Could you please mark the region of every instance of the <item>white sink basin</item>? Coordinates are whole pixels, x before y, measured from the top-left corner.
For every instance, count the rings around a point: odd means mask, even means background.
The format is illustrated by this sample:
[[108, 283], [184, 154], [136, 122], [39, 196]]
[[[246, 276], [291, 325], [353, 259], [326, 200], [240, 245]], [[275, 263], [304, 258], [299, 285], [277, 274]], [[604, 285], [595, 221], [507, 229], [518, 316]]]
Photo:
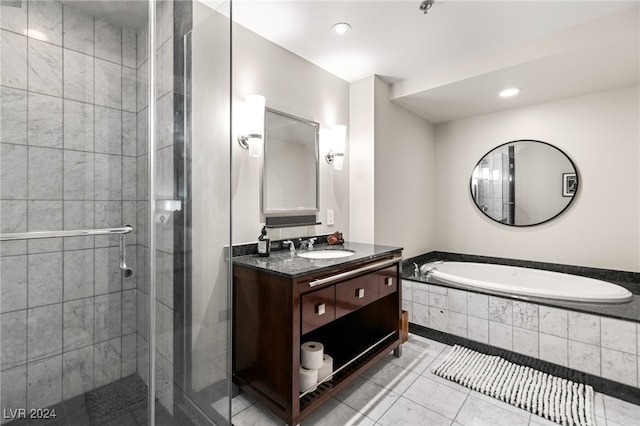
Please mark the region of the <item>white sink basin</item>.
[[298, 252], [298, 256], [300, 257], [312, 259], [328, 259], [341, 258], [351, 256], [355, 254], [353, 251], [336, 249], [337, 250], [329, 249], [323, 249], [319, 250], [304, 251]]

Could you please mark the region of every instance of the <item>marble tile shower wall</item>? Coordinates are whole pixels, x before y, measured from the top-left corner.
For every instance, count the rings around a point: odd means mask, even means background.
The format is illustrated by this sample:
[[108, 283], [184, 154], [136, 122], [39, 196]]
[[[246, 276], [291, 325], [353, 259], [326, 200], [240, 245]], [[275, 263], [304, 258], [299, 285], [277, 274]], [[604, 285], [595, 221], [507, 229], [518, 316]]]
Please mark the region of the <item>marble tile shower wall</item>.
[[[157, 1], [156, 20], [156, 83], [155, 88], [156, 110], [156, 166], [153, 172], [156, 178], [156, 199], [161, 200], [175, 200], [174, 179], [174, 89], [173, 50], [174, 46], [173, 27], [174, 12], [173, 1]], [[156, 333], [156, 395], [167, 409], [172, 410], [173, 344], [173, 263], [173, 218], [170, 212], [159, 211], [154, 223], [156, 234], [156, 290], [155, 311]], [[138, 194], [148, 194], [148, 169], [148, 85], [147, 81], [149, 56], [148, 51], [148, 25], [138, 33], [137, 65], [138, 81]], [[148, 384], [149, 339], [148, 332], [149, 281], [142, 278], [139, 283], [138, 310], [138, 372]], [[145, 268], [148, 260], [148, 237], [145, 233], [138, 236], [138, 258]], [[147, 201], [141, 196], [138, 208], [138, 223], [141, 230], [148, 221]]]
[[534, 304], [422, 283], [403, 280], [403, 308], [409, 312], [410, 322], [437, 330], [516, 352], [635, 387], [640, 387], [640, 324], [631, 322]]
[[[138, 208], [137, 173], [136, 34], [80, 12], [58, 1], [24, 1], [21, 8], [1, 6], [1, 180], [0, 197], [3, 233], [43, 230], [62, 230], [116, 227], [128, 223], [136, 225]], [[1, 369], [3, 388], [1, 406], [11, 408], [48, 406], [136, 372], [136, 335], [137, 275], [123, 280], [118, 267], [118, 236], [97, 236], [8, 242], [1, 246]], [[130, 253], [136, 253], [136, 233], [127, 237]], [[127, 261], [139, 272], [134, 256]]]

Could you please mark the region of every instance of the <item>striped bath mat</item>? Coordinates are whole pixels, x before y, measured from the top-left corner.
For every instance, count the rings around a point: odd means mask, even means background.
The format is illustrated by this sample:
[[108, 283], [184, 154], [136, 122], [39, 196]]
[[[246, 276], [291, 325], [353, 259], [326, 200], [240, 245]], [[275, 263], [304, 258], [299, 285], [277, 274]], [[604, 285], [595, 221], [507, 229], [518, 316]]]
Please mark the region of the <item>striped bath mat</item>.
[[594, 405], [594, 392], [593, 387], [547, 374], [537, 370], [510, 362], [500, 357], [487, 355], [456, 345], [443, 362], [433, 370], [434, 374], [462, 385], [476, 391], [501, 400], [562, 425], [595, 426]]

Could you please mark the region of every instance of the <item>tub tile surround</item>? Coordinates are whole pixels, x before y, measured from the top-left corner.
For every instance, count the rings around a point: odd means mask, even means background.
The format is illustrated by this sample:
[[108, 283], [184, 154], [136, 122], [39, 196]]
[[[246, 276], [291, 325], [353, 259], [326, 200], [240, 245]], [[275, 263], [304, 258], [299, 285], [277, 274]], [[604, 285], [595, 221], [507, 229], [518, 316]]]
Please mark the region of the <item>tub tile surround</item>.
[[[0, 71], [1, 171], [0, 205], [2, 216], [2, 232], [23, 232], [40, 230], [85, 229], [122, 226], [124, 222], [139, 226], [136, 215], [138, 154], [135, 80], [137, 35], [132, 31], [107, 24], [58, 1], [28, 1], [19, 9], [3, 6], [0, 26], [3, 66]], [[123, 279], [118, 268], [118, 237], [75, 237], [2, 243], [0, 257], [1, 288], [0, 317], [2, 336], [0, 367], [3, 382], [13, 384], [3, 388], [1, 406], [14, 408], [31, 406], [42, 408], [79, 395], [93, 388], [136, 372], [136, 309], [138, 294], [137, 272], [132, 278]], [[128, 262], [136, 268], [137, 239], [135, 233], [127, 236]], [[27, 24], [45, 36], [22, 34]]]
[[[409, 321], [414, 324], [550, 362], [637, 388], [640, 386], [640, 323], [609, 318], [598, 315], [588, 314], [476, 293], [403, 279], [403, 308], [409, 312]], [[466, 297], [467, 309], [459, 301]], [[426, 297], [426, 293], [437, 298]]]

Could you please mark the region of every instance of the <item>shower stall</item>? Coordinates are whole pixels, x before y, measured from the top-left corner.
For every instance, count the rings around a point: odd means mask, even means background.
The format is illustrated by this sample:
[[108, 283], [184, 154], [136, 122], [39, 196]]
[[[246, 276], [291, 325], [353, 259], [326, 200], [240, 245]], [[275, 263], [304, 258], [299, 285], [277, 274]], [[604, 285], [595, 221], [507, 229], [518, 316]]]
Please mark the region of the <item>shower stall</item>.
[[195, 25], [192, 0], [45, 0], [1, 0], [0, 5], [0, 305], [0, 419], [1, 425], [48, 424], [77, 425], [100, 424], [230, 424], [229, 311], [230, 266], [224, 251], [230, 245], [230, 22], [225, 1], [210, 9], [210, 15]]

